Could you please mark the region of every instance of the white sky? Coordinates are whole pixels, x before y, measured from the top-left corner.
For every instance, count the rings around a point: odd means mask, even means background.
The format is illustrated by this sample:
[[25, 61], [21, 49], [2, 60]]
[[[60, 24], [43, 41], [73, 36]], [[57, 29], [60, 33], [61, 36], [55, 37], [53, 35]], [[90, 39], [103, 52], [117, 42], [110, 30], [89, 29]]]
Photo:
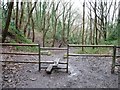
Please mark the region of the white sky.
[[[84, 0], [60, 0], [65, 2], [68, 2], [71, 1], [72, 3], [74, 3], [74, 8], [82, 8], [82, 4]], [[30, 1], [34, 2], [35, 0], [18, 0], [20, 3], [21, 1], [28, 2]], [[59, 0], [38, 0], [38, 1], [54, 1], [56, 2], [59, 1]], [[106, 0], [107, 2], [113, 1], [114, 2], [114, 1], [117, 1], [117, 4], [120, 0]], [[4, 1], [4, 2], [7, 2], [8, 1], [8, 2], [12, 0], [1, 0], [3, 2]], [[88, 1], [94, 2], [95, 0], [85, 0], [87, 3]], [[17, 0], [14, 0], [15, 3]], [[97, 0], [98, 1], [98, 0]], [[100, 1], [100, 0], [99, 1]], [[103, 0], [104, 1], [104, 0]]]

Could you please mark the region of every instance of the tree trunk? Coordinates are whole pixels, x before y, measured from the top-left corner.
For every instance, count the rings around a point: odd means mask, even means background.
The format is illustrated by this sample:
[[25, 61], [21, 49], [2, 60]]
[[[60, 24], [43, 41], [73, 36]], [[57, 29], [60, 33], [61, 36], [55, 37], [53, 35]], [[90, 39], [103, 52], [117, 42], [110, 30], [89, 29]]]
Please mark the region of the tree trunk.
[[45, 45], [45, 39], [46, 27], [45, 29], [46, 25], [46, 10], [47, 6], [46, 2], [44, 2], [42, 8], [43, 6], [42, 15], [42, 22], [43, 20], [42, 24], [43, 36], [42, 40], [43, 38], [43, 48]]
[[35, 37], [34, 26], [34, 21], [32, 16], [31, 16], [32, 28], [32, 34], [33, 32], [32, 37], [32, 42], [34, 42]]
[[21, 2], [21, 13], [19, 25], [19, 29], [21, 29], [22, 22], [24, 11], [23, 6], [23, 2]]
[[54, 30], [53, 35], [53, 40], [52, 47], [54, 47], [55, 39], [56, 32], [57, 26], [57, 18], [55, 18]]
[[18, 29], [18, 15], [19, 8], [18, 4], [19, 6], [19, 1], [17, 0], [16, 3], [16, 29]]
[[43, 29], [42, 27], [43, 31], [43, 48], [45, 45], [45, 22], [46, 24], [45, 20], [45, 16], [44, 15], [43, 24]]
[[[115, 16], [116, 6], [116, 0], [115, 0], [113, 13], [112, 18], [111, 22], [112, 21], [113, 21]], [[112, 27], [113, 29], [113, 24]]]
[[[91, 7], [90, 8], [90, 38], [89, 39], [92, 46], [93, 42], [92, 44], [93, 40], [92, 42], [93, 39], [92, 36], [93, 38], [92, 33], [93, 35], [92, 28], [92, 18]], [[90, 1], [90, 3], [91, 3], [91, 2]]]
[[[30, 26], [30, 18], [28, 18], [29, 20], [28, 25], [28, 29], [26, 26], [26, 28], [28, 31], [27, 38], [30, 38], [31, 29]], [[32, 7], [32, 2], [28, 2], [27, 5], [27, 9], [29, 15], [30, 12], [30, 7]], [[32, 22], [32, 21], [31, 20], [31, 22]]]
[[67, 32], [67, 42], [69, 45], [69, 35], [70, 29], [71, 17], [71, 1], [69, 7], [70, 5], [70, 8], [68, 17], [68, 21]]
[[63, 22], [62, 27], [63, 25], [62, 30], [62, 44], [66, 43], [64, 42], [65, 40], [65, 6], [63, 12], [63, 18], [62, 16]]
[[5, 27], [2, 33], [2, 43], [4, 43], [7, 35], [10, 22], [12, 11], [14, 3], [14, 0], [11, 0], [11, 2], [9, 2], [8, 11], [8, 15], [6, 21]]
[[24, 36], [26, 36], [26, 30], [28, 25], [30, 21], [30, 19], [32, 15], [32, 13], [35, 7], [36, 7], [37, 1], [37, 0], [36, 1], [35, 3], [34, 1], [34, 5], [30, 11], [29, 15], [28, 16], [28, 20], [24, 28]]
[[[101, 31], [105, 32], [103, 30], [105, 29], [103, 28], [104, 26], [104, 14], [103, 16], [104, 12], [103, 2], [101, 0], [101, 26], [100, 27]], [[103, 38], [104, 38], [104, 37], [103, 36]]]
[[98, 37], [97, 24], [97, 11], [96, 13], [97, 9], [96, 6], [97, 8], [97, 4], [96, 0], [95, 1], [95, 8], [94, 6], [95, 11], [94, 9], [95, 17], [94, 28], [96, 33], [96, 38], [95, 41], [97, 46], [98, 44], [98, 38], [97, 37]]
[[[117, 26], [118, 28], [117, 27], [118, 31], [118, 46], [120, 46], [120, 37], [119, 39], [120, 35], [120, 0], [119, 2], [119, 7], [118, 14], [118, 18], [117, 22], [118, 21]], [[119, 50], [119, 56], [120, 54], [120, 48]]]
[[[85, 27], [85, 0], [84, 0], [83, 5], [83, 25], [82, 38], [82, 45], [84, 45], [84, 39]], [[82, 46], [82, 51], [84, 51], [84, 48]]]

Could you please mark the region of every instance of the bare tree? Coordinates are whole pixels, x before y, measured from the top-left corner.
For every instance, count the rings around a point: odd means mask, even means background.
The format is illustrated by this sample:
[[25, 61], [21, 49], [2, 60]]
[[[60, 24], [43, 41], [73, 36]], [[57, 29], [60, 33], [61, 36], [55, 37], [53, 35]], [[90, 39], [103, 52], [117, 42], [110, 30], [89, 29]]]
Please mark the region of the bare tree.
[[[59, 1], [56, 6], [55, 9], [53, 8], [54, 10], [53, 9], [54, 14], [53, 12], [54, 21], [53, 34], [53, 38], [52, 47], [54, 47], [55, 39], [55, 37], [57, 29], [58, 20], [59, 18], [62, 14], [57, 15], [57, 11], [60, 3], [60, 1]], [[53, 7], [54, 7], [54, 1], [53, 3]]]
[[22, 22], [23, 18], [24, 10], [23, 5], [24, 7], [22, 0], [21, 3], [21, 13], [19, 23], [19, 29], [21, 29]]
[[95, 40], [97, 46], [98, 44], [98, 38], [97, 37], [98, 37], [97, 24], [97, 1], [95, 0], [95, 4], [94, 9], [95, 16], [94, 27], [94, 31], [96, 32], [96, 39]]
[[36, 7], [37, 1], [37, 0], [34, 2], [34, 5], [30, 11], [30, 13], [29, 13], [27, 22], [24, 28], [24, 34], [26, 37], [26, 30], [28, 25], [30, 21], [30, 19], [32, 15], [32, 13], [35, 7]]
[[[120, 47], [120, 37], [119, 39], [120, 33], [120, 2], [119, 0], [119, 4], [118, 7], [119, 5], [118, 14], [118, 21], [117, 25], [118, 29], [118, 44]], [[119, 51], [120, 52], [120, 48]], [[120, 53], [118, 54], [120, 55]]]
[[7, 35], [10, 22], [12, 11], [14, 3], [14, 0], [11, 0], [11, 2], [9, 2], [8, 11], [8, 13], [6, 21], [5, 27], [2, 33], [2, 43], [4, 43]]
[[[84, 0], [83, 5], [83, 25], [82, 38], [82, 45], [84, 45], [84, 40], [85, 28], [85, 0]], [[84, 51], [84, 48], [82, 46], [82, 51]]]
[[[61, 31], [61, 38], [62, 39], [60, 44], [59, 47], [61, 47], [62, 45], [65, 45], [68, 39], [66, 39], [67, 36], [66, 36], [67, 35], [66, 32], [64, 31], [69, 30], [65, 28], [67, 27], [66, 21], [67, 22], [67, 17], [69, 18], [68, 16], [69, 16], [69, 13], [71, 11], [71, 7], [72, 5], [70, 7], [67, 6], [69, 5], [69, 2], [66, 3], [66, 2], [62, 3], [62, 6], [63, 6], [63, 12], [62, 12], [62, 31]], [[68, 7], [68, 8], [67, 7]], [[68, 33], [68, 32], [67, 33]]]
[[[31, 29], [30, 28], [30, 20], [32, 20], [28, 18], [29, 22], [28, 23], [28, 31], [27, 38], [30, 38]], [[30, 7], [32, 7], [32, 2], [27, 2], [27, 6], [28, 16], [30, 12]], [[32, 19], [32, 16], [31, 17]], [[26, 27], [26, 29], [27, 29], [27, 28]]]
[[44, 1], [43, 4], [42, 8], [43, 6], [42, 15], [42, 25], [43, 35], [43, 39], [42, 37], [43, 41], [43, 48], [45, 45], [45, 40], [46, 28], [45, 30], [46, 22], [46, 14], [47, 2]]
[[32, 42], [34, 42], [35, 37], [34, 24], [33, 16], [31, 16], [32, 28]]
[[18, 17], [19, 5], [19, 0], [17, 0], [16, 3], [16, 29], [18, 29]]
[[[71, 22], [74, 23], [74, 19], [73, 22], [71, 21], [72, 17], [72, 13], [71, 10], [72, 6], [70, 1], [69, 7], [70, 11], [69, 9], [68, 19], [67, 24], [68, 22], [67, 27], [67, 43], [69, 43], [69, 38], [70, 26]], [[72, 26], [72, 25], [71, 24], [71, 26]]]
[[[89, 8], [90, 12], [89, 10], [90, 14], [90, 39], [89, 37], [91, 44], [93, 44], [93, 38], [92, 40], [93, 35], [92, 26], [92, 14], [91, 7]], [[90, 1], [90, 3], [91, 3], [91, 2]]]

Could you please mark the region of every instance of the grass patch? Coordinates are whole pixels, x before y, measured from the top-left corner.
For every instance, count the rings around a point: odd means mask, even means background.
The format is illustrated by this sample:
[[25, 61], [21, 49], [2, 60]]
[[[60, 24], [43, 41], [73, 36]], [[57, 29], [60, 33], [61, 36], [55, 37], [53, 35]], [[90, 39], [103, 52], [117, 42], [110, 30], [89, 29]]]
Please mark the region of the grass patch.
[[85, 47], [83, 52], [82, 49], [82, 48], [77, 49], [74, 53], [81, 54], [109, 54], [111, 49], [109, 48], [94, 48], [94, 49], [90, 47], [86, 47], [86, 49]]
[[118, 45], [118, 40], [110, 40], [108, 39], [107, 41], [101, 40], [101, 43], [99, 44], [111, 45]]
[[21, 46], [20, 48], [20, 46], [16, 46], [15, 50], [19, 51], [28, 52], [38, 52], [38, 47], [25, 46]]

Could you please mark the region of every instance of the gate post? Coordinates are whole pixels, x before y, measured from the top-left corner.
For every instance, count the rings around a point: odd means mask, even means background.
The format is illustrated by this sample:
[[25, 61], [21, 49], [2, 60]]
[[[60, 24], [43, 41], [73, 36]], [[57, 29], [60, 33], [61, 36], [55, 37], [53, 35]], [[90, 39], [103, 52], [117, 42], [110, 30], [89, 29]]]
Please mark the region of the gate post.
[[115, 66], [116, 56], [116, 46], [113, 46], [113, 53], [112, 60], [112, 64], [111, 73], [113, 74], [115, 70]]
[[67, 68], [66, 72], [68, 73], [68, 68], [69, 56], [69, 43], [67, 46]]
[[40, 44], [38, 45], [39, 53], [39, 72], [41, 69], [41, 55]]

